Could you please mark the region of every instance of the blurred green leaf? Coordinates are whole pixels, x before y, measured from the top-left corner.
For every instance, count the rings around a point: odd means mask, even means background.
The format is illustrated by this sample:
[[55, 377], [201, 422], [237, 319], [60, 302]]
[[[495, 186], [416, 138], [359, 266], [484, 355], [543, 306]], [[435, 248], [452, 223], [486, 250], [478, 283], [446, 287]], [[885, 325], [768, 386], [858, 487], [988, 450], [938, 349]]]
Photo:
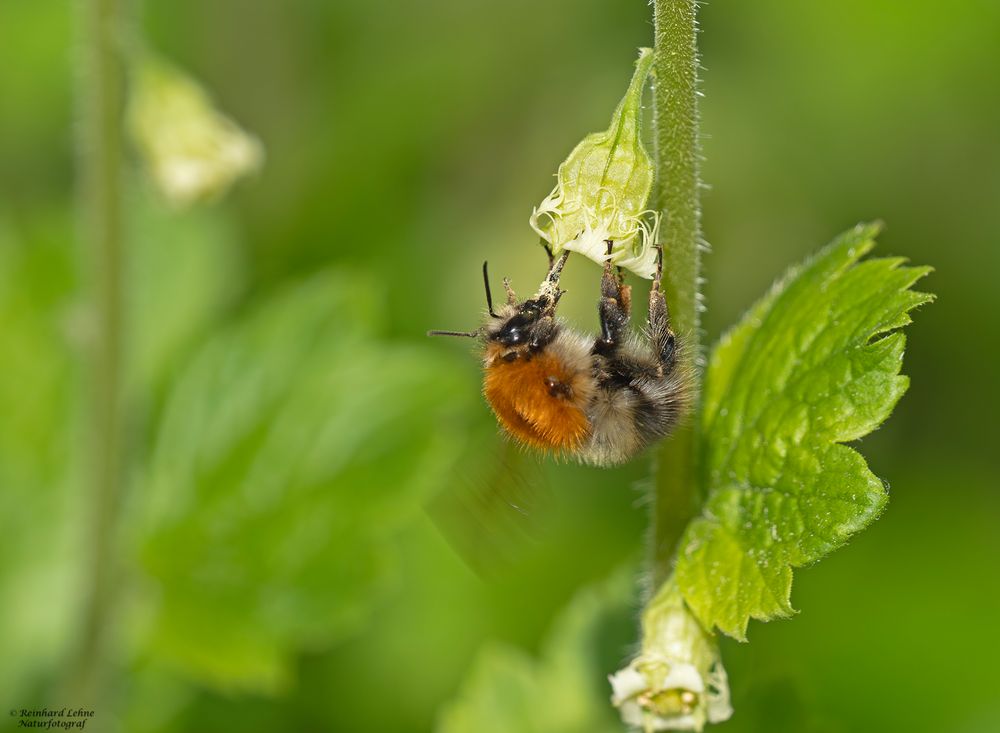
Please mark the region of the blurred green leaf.
[[608, 582], [579, 592], [555, 623], [537, 661], [517, 648], [499, 644], [487, 646], [479, 655], [458, 697], [442, 710], [437, 733], [579, 733], [618, 733], [623, 728], [610, 703], [610, 687], [607, 682], [608, 667], [604, 652], [610, 623], [628, 614], [633, 575], [622, 572]]
[[126, 262], [128, 268], [127, 315], [129, 322], [129, 385], [134, 395], [143, 398], [163, 389], [174, 368], [230, 302], [241, 281], [235, 231], [220, 209], [204, 207], [184, 212], [172, 211], [156, 201], [150, 192], [140, 189], [131, 194], [126, 208], [130, 247]]
[[73, 439], [77, 405], [75, 355], [66, 336], [70, 327], [69, 308], [75, 285], [69, 217], [51, 215], [44, 225], [15, 231], [6, 217], [0, 216], [0, 361], [4, 369], [0, 385], [0, 593], [7, 600], [0, 608], [0, 699], [16, 705], [39, 674], [53, 671], [68, 640], [74, 611], [78, 572], [73, 530], [80, 506], [69, 483], [79, 467]]
[[887, 500], [886, 490], [858, 452], [841, 444], [867, 435], [887, 418], [909, 383], [899, 374], [906, 337], [897, 330], [911, 322], [907, 311], [931, 300], [931, 296], [908, 289], [931, 268], [902, 266], [904, 259], [886, 258], [857, 262], [874, 246], [875, 226], [860, 226], [848, 232], [800, 268], [793, 270], [721, 340], [710, 359], [704, 393], [703, 476], [709, 494], [703, 515], [688, 526], [678, 558], [677, 575], [687, 601], [707, 628], [715, 627], [742, 640], [750, 617], [766, 620], [790, 614], [791, 569], [820, 559], [876, 518]]
[[420, 348], [381, 343], [371, 335], [379, 294], [372, 280], [330, 272], [285, 291], [209, 342], [184, 372], [169, 399], [143, 496], [142, 559], [160, 594], [151, 636], [153, 651], [216, 685], [274, 691], [289, 682], [291, 657], [301, 649], [321, 649], [361, 627], [390, 576], [389, 538], [446, 476], [465, 445], [462, 415], [477, 392], [461, 375]]

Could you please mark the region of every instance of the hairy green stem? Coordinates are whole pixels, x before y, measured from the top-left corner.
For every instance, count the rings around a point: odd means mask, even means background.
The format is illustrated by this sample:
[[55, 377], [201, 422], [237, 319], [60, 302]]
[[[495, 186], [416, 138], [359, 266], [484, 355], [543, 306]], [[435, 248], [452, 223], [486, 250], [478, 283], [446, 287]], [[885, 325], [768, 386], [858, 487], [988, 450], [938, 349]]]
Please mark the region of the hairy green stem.
[[658, 587], [672, 571], [674, 554], [684, 528], [699, 509], [701, 500], [696, 479], [697, 393], [696, 373], [700, 351], [699, 309], [700, 259], [702, 244], [700, 225], [700, 157], [697, 76], [698, 70], [696, 0], [654, 0], [654, 112], [657, 179], [656, 206], [663, 214], [664, 287], [673, 325], [683, 345], [680, 356], [683, 368], [692, 376], [693, 396], [691, 413], [684, 427], [662, 446], [657, 457], [652, 515], [652, 576]]
[[115, 566], [114, 537], [121, 500], [123, 476], [122, 439], [122, 335], [123, 331], [121, 186], [122, 96], [123, 77], [118, 50], [120, 0], [78, 0], [80, 68], [77, 74], [77, 98], [80, 120], [77, 136], [83, 258], [89, 270], [90, 298], [94, 321], [89, 370], [90, 398], [87, 428], [90, 440], [87, 533], [88, 550], [84, 606], [80, 639], [70, 670], [69, 686], [76, 704], [92, 704], [98, 700], [103, 682], [102, 671], [107, 654], [107, 635], [115, 588]]

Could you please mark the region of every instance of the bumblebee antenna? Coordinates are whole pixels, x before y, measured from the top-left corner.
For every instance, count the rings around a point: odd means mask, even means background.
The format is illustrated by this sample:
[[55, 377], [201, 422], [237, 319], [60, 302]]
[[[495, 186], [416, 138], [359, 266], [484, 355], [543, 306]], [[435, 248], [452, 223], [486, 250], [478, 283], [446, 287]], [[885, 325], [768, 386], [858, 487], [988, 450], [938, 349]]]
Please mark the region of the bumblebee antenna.
[[476, 338], [480, 335], [480, 331], [464, 332], [441, 330], [432, 330], [427, 332], [427, 336], [446, 336], [463, 337]]
[[490, 285], [488, 274], [488, 262], [484, 260], [483, 267], [483, 274], [486, 297], [489, 315], [494, 318], [500, 318], [494, 311]]

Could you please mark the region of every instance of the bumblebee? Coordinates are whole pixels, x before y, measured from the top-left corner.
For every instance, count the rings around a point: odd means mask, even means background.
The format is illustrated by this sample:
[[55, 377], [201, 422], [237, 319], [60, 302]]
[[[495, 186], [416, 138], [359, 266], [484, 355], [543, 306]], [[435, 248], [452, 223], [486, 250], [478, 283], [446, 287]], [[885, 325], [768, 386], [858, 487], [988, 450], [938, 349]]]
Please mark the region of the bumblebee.
[[520, 302], [505, 278], [506, 303], [494, 311], [486, 262], [482, 265], [488, 312], [484, 325], [472, 332], [432, 331], [428, 334], [477, 338], [481, 346], [484, 371], [483, 392], [501, 427], [512, 437], [526, 446], [602, 467], [624, 463], [672, 431], [688, 407], [689, 379], [679, 366], [677, 337], [672, 330], [662, 287], [662, 250], [659, 255], [648, 306], [648, 328], [641, 339], [630, 329], [631, 291], [611, 262], [610, 241], [601, 279], [599, 305], [600, 335], [587, 337], [571, 330], [555, 314], [561, 295], [558, 281], [569, 254], [568, 250], [556, 259], [549, 253], [549, 271], [535, 296]]

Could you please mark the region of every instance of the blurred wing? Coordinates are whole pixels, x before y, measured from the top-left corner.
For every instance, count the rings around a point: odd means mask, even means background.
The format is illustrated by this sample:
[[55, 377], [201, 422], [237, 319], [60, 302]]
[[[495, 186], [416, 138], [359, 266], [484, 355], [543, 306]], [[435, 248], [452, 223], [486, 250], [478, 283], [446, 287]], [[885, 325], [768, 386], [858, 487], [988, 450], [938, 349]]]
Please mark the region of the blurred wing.
[[514, 564], [539, 535], [539, 520], [549, 502], [550, 490], [543, 473], [541, 459], [519, 447], [514, 442], [493, 434], [478, 441], [479, 448], [465, 463], [451, 484], [445, 487], [428, 505], [427, 511], [452, 548], [474, 572], [486, 579], [494, 578]]

